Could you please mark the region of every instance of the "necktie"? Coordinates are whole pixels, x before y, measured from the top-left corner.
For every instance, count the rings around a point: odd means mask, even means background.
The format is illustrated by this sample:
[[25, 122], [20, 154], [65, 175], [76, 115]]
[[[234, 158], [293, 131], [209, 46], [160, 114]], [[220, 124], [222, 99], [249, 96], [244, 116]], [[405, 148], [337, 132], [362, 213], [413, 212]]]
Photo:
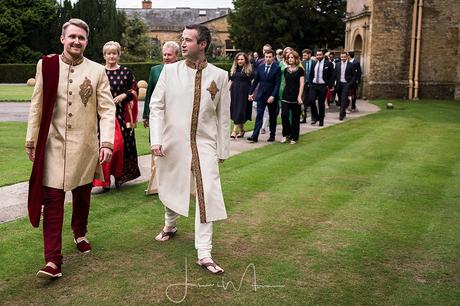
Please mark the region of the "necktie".
[[310, 61], [307, 61], [307, 67], [306, 71], [307, 75], [307, 80], [309, 80], [310, 68]]
[[268, 74], [268, 72], [270, 67], [271, 66], [267, 65], [265, 67], [265, 76], [269, 75]]
[[319, 71], [321, 63], [320, 60], [318, 63], [317, 61], [316, 72], [316, 77], [315, 75], [316, 82], [320, 83], [319, 82]]

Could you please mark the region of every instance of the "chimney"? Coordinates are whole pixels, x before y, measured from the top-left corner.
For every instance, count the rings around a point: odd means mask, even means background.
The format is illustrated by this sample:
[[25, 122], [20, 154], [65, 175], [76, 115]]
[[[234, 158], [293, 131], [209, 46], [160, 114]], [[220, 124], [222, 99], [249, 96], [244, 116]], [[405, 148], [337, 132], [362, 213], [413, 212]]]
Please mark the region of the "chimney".
[[142, 0], [142, 9], [152, 9], [152, 1], [148, 0], [144, 0], [143, 2]]

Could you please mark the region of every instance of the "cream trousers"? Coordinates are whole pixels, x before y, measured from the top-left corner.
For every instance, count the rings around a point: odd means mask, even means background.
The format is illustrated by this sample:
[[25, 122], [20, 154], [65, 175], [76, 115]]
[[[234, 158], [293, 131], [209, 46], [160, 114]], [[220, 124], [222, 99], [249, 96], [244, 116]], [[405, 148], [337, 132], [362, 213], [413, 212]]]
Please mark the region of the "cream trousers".
[[[200, 222], [199, 206], [200, 205], [196, 204], [195, 221], [195, 248], [197, 251], [198, 259], [200, 260], [207, 257], [211, 257], [212, 243], [212, 222], [204, 223]], [[178, 219], [180, 215], [171, 210], [165, 206], [165, 225], [169, 227], [176, 227]]]

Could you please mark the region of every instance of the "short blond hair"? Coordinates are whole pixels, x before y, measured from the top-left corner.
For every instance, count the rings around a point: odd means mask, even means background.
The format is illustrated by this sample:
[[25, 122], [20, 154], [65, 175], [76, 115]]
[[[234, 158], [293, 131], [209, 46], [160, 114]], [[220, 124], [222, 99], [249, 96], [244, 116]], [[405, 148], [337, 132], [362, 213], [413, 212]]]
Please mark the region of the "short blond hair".
[[76, 18], [73, 18], [63, 24], [62, 29], [62, 36], [64, 36], [66, 28], [71, 25], [77, 26], [77, 27], [81, 28], [86, 31], [87, 37], [89, 36], [90, 32], [88, 24], [84, 21], [80, 19]]
[[174, 41], [169, 41], [165, 42], [162, 48], [162, 52], [163, 51], [168, 48], [170, 48], [174, 50], [176, 55], [180, 54], [179, 53], [180, 47], [178, 43]]
[[115, 49], [120, 57], [121, 55], [121, 46], [118, 42], [114, 41], [108, 41], [110, 42], [106, 42], [103, 47], [103, 55], [105, 55], [108, 50], [111, 49]]

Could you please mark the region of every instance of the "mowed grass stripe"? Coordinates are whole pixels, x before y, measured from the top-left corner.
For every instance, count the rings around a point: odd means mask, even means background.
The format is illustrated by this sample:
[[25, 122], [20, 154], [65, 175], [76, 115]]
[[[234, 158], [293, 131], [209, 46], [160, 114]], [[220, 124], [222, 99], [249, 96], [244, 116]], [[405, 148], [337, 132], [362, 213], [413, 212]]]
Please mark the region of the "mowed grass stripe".
[[[225, 189], [233, 198], [225, 197], [231, 210], [233, 201], [246, 201], [251, 194], [256, 197], [266, 191], [287, 195], [285, 180], [294, 175], [301, 174], [300, 180], [304, 181], [305, 189], [297, 190], [299, 192], [315, 187], [322, 187], [327, 188], [336, 178], [347, 184], [355, 179], [358, 184], [366, 184], [366, 171], [374, 171], [386, 166], [391, 159], [395, 157], [395, 152], [400, 149], [403, 140], [397, 137], [393, 137], [393, 131], [385, 126], [385, 122], [381, 121], [381, 128], [377, 130], [372, 127], [365, 128], [358, 130], [354, 127], [344, 127], [339, 136], [337, 129], [323, 130], [321, 139], [313, 139], [318, 137], [314, 134], [303, 135], [300, 144], [296, 146], [276, 144], [268, 149], [274, 152], [263, 156], [256, 156], [254, 160], [242, 167], [240, 161], [250, 154], [250, 158], [260, 153], [253, 151], [248, 152], [243, 156], [232, 157], [232, 162], [238, 163], [237, 167], [227, 168], [221, 173], [225, 181]], [[382, 138], [386, 139], [384, 145], [388, 146], [395, 142], [389, 150], [381, 150]], [[379, 157], [375, 159], [374, 154], [364, 152], [378, 150]], [[336, 171], [337, 166], [347, 172], [332, 173]], [[362, 125], [366, 125], [373, 120], [364, 119]], [[321, 171], [326, 171], [330, 173], [324, 173], [324, 177], [318, 176]], [[234, 177], [238, 177], [239, 181], [244, 183], [236, 184]], [[268, 177], [265, 169], [270, 169], [270, 174]], [[368, 154], [367, 159], [362, 158]], [[240, 190], [236, 193], [232, 192]]]
[[[427, 171], [426, 167], [451, 162], [455, 165], [456, 160], [452, 155], [440, 153], [450, 151], [445, 150], [449, 143], [442, 140], [428, 145], [415, 141], [408, 143], [399, 162], [395, 163], [384, 172], [400, 174], [391, 176], [385, 173], [375, 178], [369, 191], [362, 191], [363, 198], [359, 196], [353, 198], [354, 206], [342, 208], [343, 214], [338, 214], [334, 224], [340, 220], [345, 223], [345, 231], [349, 230], [351, 235], [362, 234], [362, 239], [367, 245], [357, 245], [356, 250], [356, 259], [359, 263], [366, 256], [374, 256], [378, 259], [391, 258], [391, 254], [386, 254], [385, 250], [396, 248], [396, 253], [402, 252], [407, 260], [413, 260], [409, 250], [418, 246], [416, 244], [420, 237], [427, 230], [430, 219], [437, 209], [431, 205], [438, 201], [443, 194], [443, 188], [451, 179], [450, 171], [446, 172], [442, 178]], [[360, 225], [365, 229], [362, 233], [351, 230], [352, 221], [361, 221], [356, 225]], [[369, 232], [374, 233], [380, 231], [379, 235], [373, 235], [375, 239], [374, 243], [367, 244]], [[421, 177], [421, 180], [414, 181], [413, 177]], [[342, 232], [336, 235], [342, 237], [346, 236]], [[374, 275], [380, 275], [375, 271], [369, 271]], [[414, 198], [421, 199], [416, 202], [412, 202]], [[339, 260], [343, 264], [343, 256]], [[402, 260], [399, 265], [405, 265]], [[423, 136], [424, 129], [421, 130]], [[403, 228], [405, 232], [400, 232]], [[403, 158], [411, 156], [407, 159]]]
[[[435, 208], [431, 211], [431, 216], [425, 216], [428, 212], [422, 211], [426, 221], [425, 231], [417, 239], [416, 244], [401, 261], [399, 267], [393, 269], [391, 261], [388, 265], [392, 272], [396, 271], [405, 280], [399, 282], [397, 289], [388, 299], [394, 304], [397, 300], [406, 300], [410, 304], [425, 304], [434, 305], [441, 304], [440, 301], [444, 301], [445, 305], [458, 305], [460, 294], [459, 286], [460, 280], [460, 245], [458, 237], [460, 237], [460, 211], [458, 207], [460, 199], [460, 161], [452, 164], [452, 171], [441, 188], [442, 194], [440, 198], [431, 205]], [[393, 251], [393, 257], [402, 257]]]

